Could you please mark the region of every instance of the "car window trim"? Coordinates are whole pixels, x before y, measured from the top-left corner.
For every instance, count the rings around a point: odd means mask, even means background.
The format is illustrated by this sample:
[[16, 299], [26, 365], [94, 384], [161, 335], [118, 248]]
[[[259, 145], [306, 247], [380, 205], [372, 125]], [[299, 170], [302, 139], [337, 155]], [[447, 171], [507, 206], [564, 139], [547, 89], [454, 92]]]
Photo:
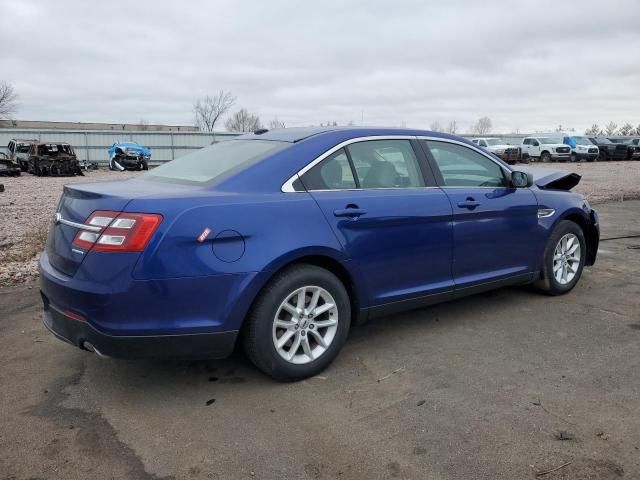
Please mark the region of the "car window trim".
[[[501, 163], [479, 147], [474, 144], [446, 138], [427, 136], [418, 136], [417, 139], [427, 141], [436, 141], [460, 145], [478, 153], [493, 162], [502, 170], [506, 180], [510, 182], [512, 170], [508, 166]], [[436, 181], [438, 188], [481, 188], [486, 189], [507, 188], [511, 188], [508, 186], [504, 187], [486, 186], [476, 186], [472, 187], [468, 186], [447, 186], [444, 181], [442, 174], [427, 144], [420, 142], [426, 156], [436, 177]]]
[[[414, 142], [421, 138], [414, 135], [381, 135], [377, 136], [371, 136], [355, 137], [344, 141], [332, 147], [317, 157], [289, 178], [281, 187], [282, 193], [303, 193], [311, 191], [315, 192], [326, 191], [350, 191], [357, 190], [361, 191], [372, 190], [405, 190], [408, 188], [440, 188], [435, 184], [433, 184], [436, 179], [427, 174], [430, 173], [435, 176], [432, 165], [428, 165], [430, 171], [426, 169], [421, 156], [424, 152], [416, 149]], [[349, 158], [350, 163], [353, 167], [350, 156], [346, 147], [351, 144], [374, 140], [408, 140], [414, 152], [425, 186], [419, 187], [393, 187], [371, 188], [341, 189], [330, 189], [308, 190], [301, 191], [294, 189], [293, 183], [300, 179], [304, 174], [334, 153], [342, 148], [344, 148]]]

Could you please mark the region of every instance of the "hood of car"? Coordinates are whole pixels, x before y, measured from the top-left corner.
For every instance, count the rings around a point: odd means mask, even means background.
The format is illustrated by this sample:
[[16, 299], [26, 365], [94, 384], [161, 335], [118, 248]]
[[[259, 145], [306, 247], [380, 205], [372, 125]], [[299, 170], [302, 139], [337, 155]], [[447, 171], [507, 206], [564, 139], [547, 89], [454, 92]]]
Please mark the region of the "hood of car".
[[534, 184], [539, 188], [543, 189], [562, 190], [568, 191], [580, 183], [581, 176], [575, 173], [550, 169], [531, 167], [519, 167], [518, 169], [532, 175]]

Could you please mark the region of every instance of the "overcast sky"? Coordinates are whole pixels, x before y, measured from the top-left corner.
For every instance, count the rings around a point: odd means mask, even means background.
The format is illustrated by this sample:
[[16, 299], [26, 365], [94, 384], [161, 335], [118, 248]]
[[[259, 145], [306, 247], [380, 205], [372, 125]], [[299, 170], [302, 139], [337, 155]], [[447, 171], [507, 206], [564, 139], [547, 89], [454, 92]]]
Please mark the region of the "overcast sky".
[[276, 116], [292, 127], [330, 122], [427, 128], [437, 119], [443, 126], [456, 119], [463, 132], [483, 114], [491, 117], [496, 132], [527, 131], [553, 128], [559, 124], [581, 130], [595, 122], [640, 123], [640, 0], [510, 2], [481, 0], [439, 1], [239, 1], [54, 1], [0, 0], [0, 79], [11, 83], [20, 95], [17, 120], [136, 122], [143, 118], [151, 123], [193, 124], [192, 105], [197, 98], [225, 88], [237, 96], [237, 105], [259, 115], [264, 124]]

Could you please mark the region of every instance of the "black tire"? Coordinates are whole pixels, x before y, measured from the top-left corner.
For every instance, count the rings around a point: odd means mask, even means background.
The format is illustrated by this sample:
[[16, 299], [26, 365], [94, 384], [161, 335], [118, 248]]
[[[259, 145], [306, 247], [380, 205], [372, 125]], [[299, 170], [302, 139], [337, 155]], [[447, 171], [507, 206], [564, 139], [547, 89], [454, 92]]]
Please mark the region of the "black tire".
[[[536, 282], [535, 286], [549, 295], [560, 295], [565, 294], [572, 290], [578, 282], [581, 276], [584, 266], [586, 258], [586, 242], [583, 230], [579, 225], [574, 222], [567, 220], [563, 220], [555, 227], [548, 240], [544, 252], [541, 275], [541, 278]], [[580, 246], [580, 259], [577, 271], [571, 281], [565, 284], [560, 283], [553, 274], [554, 258], [554, 254], [556, 247], [563, 237], [568, 234], [573, 234], [578, 239]]]
[[547, 152], [543, 152], [540, 157], [540, 161], [543, 163], [547, 163], [551, 161], [551, 155]]
[[577, 155], [575, 153], [571, 153], [570, 158], [570, 162], [573, 163], [577, 162], [579, 161]]
[[[272, 278], [259, 295], [251, 309], [242, 331], [242, 344], [246, 354], [256, 367], [278, 381], [294, 381], [317, 375], [330, 365], [339, 352], [347, 337], [351, 320], [351, 312], [349, 296], [343, 284], [335, 275], [323, 268], [306, 264], [298, 264], [287, 268]], [[334, 338], [324, 353], [314, 360], [305, 364], [293, 364], [280, 356], [272, 339], [274, 321], [280, 305], [293, 291], [305, 286], [319, 286], [328, 292], [335, 300], [339, 320]]]
[[607, 153], [603, 151], [600, 151], [598, 160], [601, 161], [608, 161], [609, 159]]
[[142, 170], [147, 171], [148, 169], [148, 163], [145, 159], [143, 162], [142, 160]]

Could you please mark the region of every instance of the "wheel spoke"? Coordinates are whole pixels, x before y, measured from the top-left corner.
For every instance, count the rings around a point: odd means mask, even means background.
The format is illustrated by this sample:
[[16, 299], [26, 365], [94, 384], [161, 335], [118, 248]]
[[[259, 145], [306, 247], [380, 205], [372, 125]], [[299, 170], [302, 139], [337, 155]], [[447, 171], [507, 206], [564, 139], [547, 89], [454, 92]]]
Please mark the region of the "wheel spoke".
[[283, 347], [295, 333], [295, 330], [288, 330], [278, 339], [277, 348], [279, 349], [283, 348]]
[[335, 306], [334, 304], [330, 303], [326, 303], [318, 307], [313, 311], [314, 317], [318, 317], [324, 313], [334, 308]]
[[296, 322], [292, 321], [288, 321], [279, 319], [275, 319], [275, 326], [278, 328], [287, 329], [287, 330], [295, 328]]
[[317, 305], [318, 301], [320, 297], [320, 293], [321, 293], [319, 288], [315, 288], [313, 292], [311, 299], [307, 308], [308, 312], [313, 312]]
[[566, 283], [567, 281], [567, 268], [565, 264], [562, 269], [562, 281]]
[[300, 312], [304, 310], [306, 298], [306, 288], [302, 288], [299, 292], [297, 298], [297, 302], [296, 309]]
[[287, 301], [282, 306], [282, 308], [292, 315], [294, 317], [298, 316], [298, 312], [296, 308]]
[[304, 336], [306, 337], [302, 337], [301, 343], [304, 352], [310, 360], [314, 359], [313, 353], [310, 346], [308, 336]]
[[320, 347], [327, 349], [327, 345], [322, 336], [318, 332], [314, 330], [310, 330], [309, 332], [314, 338]]
[[296, 354], [300, 347], [301, 343], [301, 336], [297, 334], [292, 345], [288, 352], [289, 354], [289, 360], [292, 360]]
[[336, 325], [337, 321], [333, 318], [329, 318], [329, 319], [319, 321], [315, 321], [313, 322], [316, 328], [324, 328]]
[[572, 255], [578, 250], [580, 246], [579, 244], [575, 244], [569, 249], [568, 254]]

